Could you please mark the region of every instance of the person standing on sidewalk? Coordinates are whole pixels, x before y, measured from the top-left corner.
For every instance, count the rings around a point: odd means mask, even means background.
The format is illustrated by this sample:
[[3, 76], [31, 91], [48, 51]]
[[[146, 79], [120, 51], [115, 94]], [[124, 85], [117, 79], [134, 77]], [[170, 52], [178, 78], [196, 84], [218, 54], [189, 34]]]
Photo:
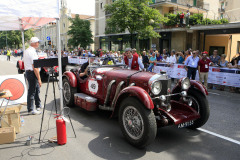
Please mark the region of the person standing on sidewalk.
[[199, 62], [198, 64], [199, 80], [202, 83], [204, 80], [204, 85], [207, 90], [207, 85], [208, 77], [209, 67], [211, 64], [211, 62], [207, 57], [208, 52], [207, 51], [203, 51], [205, 52], [202, 52], [202, 58]]
[[199, 57], [197, 57], [196, 52], [197, 51], [193, 51], [193, 55], [188, 57], [184, 64], [185, 66], [185, 68], [187, 72], [187, 76], [189, 79], [192, 78], [192, 80], [195, 80], [197, 68], [198, 67]]
[[7, 51], [7, 61], [11, 61], [10, 60], [11, 53], [9, 49]]
[[[42, 84], [40, 75], [39, 70], [39, 68], [35, 68], [33, 64], [33, 61], [38, 59], [38, 56], [36, 50], [39, 46], [39, 39], [36, 37], [32, 37], [30, 41], [30, 46], [24, 53], [24, 64], [26, 75], [28, 81], [29, 87], [28, 85], [27, 104], [28, 114], [41, 114], [40, 110], [41, 106], [41, 101], [39, 96], [40, 92], [40, 88]], [[34, 101], [35, 99], [36, 111], [34, 108]]]

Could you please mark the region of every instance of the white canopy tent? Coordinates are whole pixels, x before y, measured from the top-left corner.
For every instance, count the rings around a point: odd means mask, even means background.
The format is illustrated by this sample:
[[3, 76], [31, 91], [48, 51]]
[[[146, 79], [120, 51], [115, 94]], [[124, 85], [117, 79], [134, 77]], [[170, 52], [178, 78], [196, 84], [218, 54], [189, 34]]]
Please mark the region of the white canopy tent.
[[58, 54], [59, 72], [60, 94], [60, 110], [64, 109], [63, 108], [62, 82], [62, 73], [61, 54], [60, 37], [59, 14], [60, 4], [60, 0], [5, 0], [1, 0], [0, 5], [0, 31], [17, 30], [21, 30], [22, 32], [23, 51], [25, 51], [24, 34], [24, 30], [37, 27], [42, 26], [48, 23], [56, 20], [57, 22], [57, 42]]

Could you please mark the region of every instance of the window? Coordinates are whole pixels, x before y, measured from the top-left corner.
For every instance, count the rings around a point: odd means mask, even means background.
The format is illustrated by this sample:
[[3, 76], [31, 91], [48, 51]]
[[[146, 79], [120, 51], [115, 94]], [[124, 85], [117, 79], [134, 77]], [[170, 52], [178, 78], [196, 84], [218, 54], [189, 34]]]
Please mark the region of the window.
[[193, 2], [193, 6], [195, 6], [195, 8], [197, 4], [197, 0], [194, 0]]
[[209, 56], [212, 55], [214, 50], [218, 50], [218, 55], [226, 54], [225, 53], [225, 46], [210, 46], [209, 52]]
[[100, 5], [101, 9], [103, 8], [103, 3], [102, 1]]
[[240, 41], [237, 41], [237, 52], [235, 53], [240, 53]]

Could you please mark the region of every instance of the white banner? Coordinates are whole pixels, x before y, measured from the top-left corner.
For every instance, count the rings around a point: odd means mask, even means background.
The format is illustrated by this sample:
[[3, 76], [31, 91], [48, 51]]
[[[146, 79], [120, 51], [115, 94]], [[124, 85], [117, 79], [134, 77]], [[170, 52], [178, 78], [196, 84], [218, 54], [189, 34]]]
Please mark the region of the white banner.
[[[12, 75], [0, 76], [0, 90], [3, 89], [8, 89], [12, 93], [12, 97], [11, 97], [9, 102], [8, 105], [13, 105], [27, 102], [27, 89], [24, 76], [23, 74], [20, 74], [16, 75]], [[8, 100], [4, 99], [0, 99], [0, 103], [1, 105], [3, 101], [3, 105], [6, 105]]]
[[[240, 87], [240, 71], [239, 69], [227, 68], [211, 67], [210, 65], [209, 70], [208, 79], [208, 83], [223, 85], [236, 87]], [[156, 73], [160, 73], [160, 71], [165, 71], [171, 78], [175, 78], [179, 79], [187, 76], [187, 72], [184, 68], [184, 65], [182, 64], [176, 64], [170, 65], [170, 66], [165, 63], [157, 63], [156, 67], [155, 65], [154, 68], [154, 72]], [[199, 75], [197, 70], [196, 79], [197, 80], [199, 80]]]
[[87, 62], [88, 61], [88, 57], [84, 57], [74, 56], [68, 56], [68, 63], [73, 64], [82, 64]]

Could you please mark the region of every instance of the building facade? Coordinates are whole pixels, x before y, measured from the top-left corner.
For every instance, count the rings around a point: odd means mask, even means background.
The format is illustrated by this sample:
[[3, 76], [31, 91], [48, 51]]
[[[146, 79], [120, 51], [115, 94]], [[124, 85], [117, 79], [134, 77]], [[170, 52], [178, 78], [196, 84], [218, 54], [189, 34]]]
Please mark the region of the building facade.
[[[139, 40], [135, 39], [136, 46], [140, 49], [148, 49], [153, 48], [158, 50], [162, 50], [164, 48], [170, 50], [172, 45], [177, 50], [185, 50], [188, 48], [194, 48], [197, 42], [192, 40], [197, 38], [197, 33], [193, 32], [194, 31], [189, 31], [188, 32], [186, 28], [164, 29], [162, 25], [158, 31], [162, 38], [158, 38], [149, 40]], [[96, 24], [95, 35], [96, 33], [95, 40], [95, 48], [100, 48], [104, 50], [123, 50], [128, 47], [130, 47], [130, 36], [128, 32], [123, 33], [119, 34], [110, 34], [106, 35], [105, 32], [106, 24], [106, 20], [110, 15], [105, 12], [104, 6], [107, 4], [111, 4], [115, 0], [96, 0], [95, 3]], [[207, 0], [187, 0], [189, 1], [183, 0], [153, 0], [150, 6], [157, 9], [163, 15], [169, 13], [173, 13], [177, 14], [179, 12], [187, 12], [188, 9], [191, 14], [198, 13], [202, 13], [206, 16], [210, 18], [214, 17], [214, 14], [208, 13], [210, 6]], [[218, 6], [210, 9], [214, 11], [218, 16]], [[210, 0], [215, 2], [219, 2], [219, 0]]]
[[[40, 49], [45, 50], [55, 50], [57, 45], [57, 29], [56, 22], [52, 22], [54, 23], [50, 23], [38, 29], [35, 29], [34, 32], [35, 36], [39, 37], [42, 41], [41, 46], [40, 44]], [[68, 40], [70, 37], [67, 33], [71, 24], [71, 20], [70, 22], [69, 18], [75, 18], [76, 14], [71, 13], [71, 11], [72, 10], [68, 9], [66, 0], [62, 0], [61, 2], [60, 17], [61, 17], [59, 22], [60, 24], [60, 37], [61, 49], [64, 50], [69, 50], [68, 44]], [[92, 32], [93, 37], [92, 37], [94, 41], [95, 31], [95, 16], [83, 15], [79, 15], [79, 18], [84, 20], [88, 20], [90, 23], [90, 28]], [[94, 50], [94, 43], [87, 47], [89, 48], [86, 49], [90, 49]], [[50, 37], [50, 41], [49, 39]]]
[[224, 18], [228, 19], [230, 23], [233, 23], [240, 22], [240, 18], [239, 14], [240, 10], [240, 1], [238, 0], [219, 0], [219, 15], [220, 19], [223, 18]]

